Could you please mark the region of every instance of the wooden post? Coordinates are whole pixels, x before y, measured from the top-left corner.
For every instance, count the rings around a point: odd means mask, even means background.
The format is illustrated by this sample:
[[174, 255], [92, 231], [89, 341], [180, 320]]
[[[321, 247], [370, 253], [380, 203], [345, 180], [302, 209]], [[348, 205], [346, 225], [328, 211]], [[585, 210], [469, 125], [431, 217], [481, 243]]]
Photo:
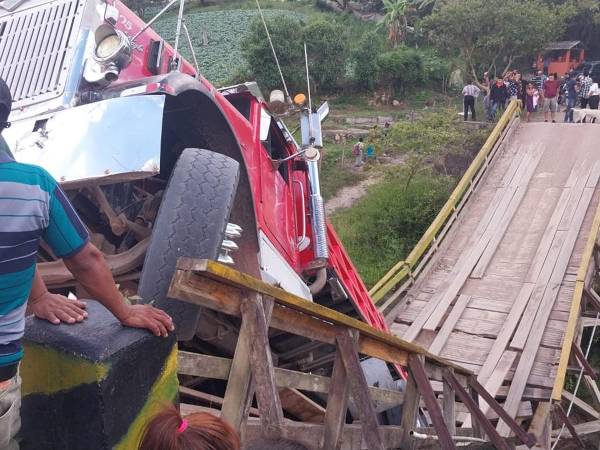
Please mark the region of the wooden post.
[[481, 426], [492, 443], [498, 450], [508, 450], [510, 449], [505, 440], [501, 438], [495, 428], [482, 411], [472, 397], [460, 384], [453, 374], [446, 372], [444, 374], [444, 378], [452, 387], [461, 401], [465, 404], [472, 416], [473, 423], [478, 422]]
[[[455, 435], [456, 433], [455, 401], [455, 392], [452, 388], [447, 382], [443, 382], [443, 414], [445, 422], [451, 435]], [[453, 368], [447, 369], [447, 370], [453, 373]]]
[[[472, 416], [472, 420], [473, 436], [484, 439], [485, 435], [480, 424], [477, 420], [473, 420], [473, 414]], [[471, 386], [468, 386], [469, 394], [473, 400], [478, 409], [481, 409], [479, 403], [479, 398], [477, 392], [473, 390]]]
[[413, 440], [411, 437], [411, 433], [416, 424], [419, 409], [420, 399], [420, 394], [417, 387], [415, 379], [410, 369], [408, 372], [408, 378], [406, 382], [405, 394], [404, 401], [402, 405], [402, 416], [401, 420], [402, 434], [402, 443], [401, 448], [404, 449], [409, 450], [413, 448]]
[[594, 380], [598, 380], [598, 376], [597, 372], [593, 369], [585, 357], [582, 351], [575, 341], [573, 342], [571, 348], [572, 351], [581, 366], [586, 374], [593, 378]]
[[445, 422], [439, 405], [426, 373], [424, 366], [424, 359], [422, 355], [410, 354], [408, 360], [408, 367], [413, 376], [424, 401], [437, 434], [439, 444], [442, 450], [448, 450], [456, 448]]
[[530, 447], [536, 444], [536, 440], [534, 436], [526, 432], [521, 427], [502, 407], [490, 393], [486, 391], [484, 387], [479, 383], [475, 377], [469, 377], [468, 382], [470, 387], [479, 394], [492, 410], [498, 414], [499, 418], [504, 421], [521, 441], [524, 444]]
[[253, 394], [251, 387], [250, 348], [250, 333], [248, 321], [242, 320], [234, 355], [233, 357], [221, 412], [221, 418], [230, 424], [238, 434], [242, 432], [242, 424], [245, 420], [250, 406], [252, 402]]
[[324, 423], [325, 423], [321, 450], [338, 450], [341, 448], [343, 431], [346, 417], [349, 388], [347, 377], [346, 369], [343, 362], [340, 350], [336, 348], [336, 355], [331, 378], [330, 389], [327, 400], [327, 404]]
[[261, 295], [250, 296], [241, 304], [242, 319], [249, 324], [249, 335], [251, 339], [250, 352], [250, 363], [260, 416], [265, 437], [272, 438], [278, 438], [282, 436], [282, 431], [284, 418], [280, 399], [274, 376], [273, 363], [268, 337], [268, 327], [262, 302], [264, 302], [266, 309], [272, 311], [272, 299], [263, 299]]
[[357, 343], [357, 336], [350, 330], [345, 330], [336, 336], [337, 350], [341, 354], [342, 360], [346, 370], [347, 378], [360, 418], [365, 442], [370, 450], [384, 450], [383, 442], [379, 430], [379, 426], [375, 409], [368, 390], [368, 385], [364, 373], [360, 364]]
[[571, 435], [571, 437], [575, 439], [580, 449], [582, 449], [586, 447], [577, 433], [574, 427], [566, 413], [560, 404], [561, 403], [555, 403], [553, 406], [553, 411], [562, 424], [563, 423], [569, 431]]

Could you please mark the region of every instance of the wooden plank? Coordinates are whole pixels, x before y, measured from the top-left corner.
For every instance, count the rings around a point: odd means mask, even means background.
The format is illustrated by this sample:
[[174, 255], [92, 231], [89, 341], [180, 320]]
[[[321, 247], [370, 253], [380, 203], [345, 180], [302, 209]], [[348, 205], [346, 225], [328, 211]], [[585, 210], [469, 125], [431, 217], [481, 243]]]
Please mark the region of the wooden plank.
[[268, 338], [268, 321], [266, 317], [265, 308], [272, 312], [272, 300], [265, 298], [260, 294], [250, 293], [245, 302], [241, 304], [242, 321], [249, 323], [250, 352], [249, 356], [253, 382], [259, 410], [264, 431], [264, 436], [268, 438], [278, 438], [282, 436], [284, 419], [282, 407], [274, 377], [272, 356]]
[[427, 408], [430, 417], [437, 434], [439, 445], [442, 450], [448, 450], [456, 448], [445, 422], [442, 412], [435, 396], [435, 394], [431, 386], [423, 365], [424, 361], [422, 357], [415, 355], [410, 355], [408, 367], [422, 396]]
[[246, 418], [245, 413], [249, 408], [253, 398], [254, 394], [251, 384], [251, 368], [250, 364], [251, 338], [250, 322], [242, 320], [237, 343], [230, 369], [222, 409], [221, 418], [230, 424], [237, 433], [241, 433], [242, 428], [242, 424]]
[[535, 445], [535, 437], [525, 432], [515, 420], [511, 418], [496, 400], [474, 377], [470, 377], [468, 381], [470, 387], [472, 387], [483, 399], [486, 403], [499, 417], [507, 423], [516, 436], [520, 439], [522, 443], [527, 445], [530, 447]]
[[562, 394], [562, 396], [566, 401], [570, 402], [582, 412], [588, 416], [594, 419], [600, 419], [600, 413], [590, 405], [585, 402], [571, 393], [565, 390]]
[[449, 305], [454, 299], [469, 276], [477, 265], [479, 260], [486, 255], [491, 259], [505, 232], [520, 204], [527, 190], [529, 182], [541, 158], [542, 152], [537, 151], [535, 155], [526, 155], [513, 180], [508, 188], [508, 191], [498, 206], [491, 221], [493, 227], [488, 227], [486, 231], [475, 245], [469, 246], [467, 256], [458, 262], [449, 286], [447, 290], [442, 292], [440, 296], [435, 296], [431, 300], [435, 305], [422, 328], [428, 330], [434, 331], [441, 321]]
[[[315, 447], [315, 443], [322, 439], [324, 426], [320, 424], [301, 423], [301, 422], [286, 421], [284, 427], [286, 438], [296, 441], [306, 446], [311, 449]], [[346, 424], [342, 431], [342, 440], [344, 443], [344, 450], [363, 450], [366, 448], [362, 444], [362, 430], [360, 424]], [[384, 426], [381, 431], [384, 442], [384, 447], [390, 450], [400, 448], [400, 443], [402, 432], [401, 427], [393, 426]], [[248, 442], [261, 437], [261, 425], [259, 421], [252, 419], [247, 422], [245, 440]]]
[[552, 425], [551, 416], [551, 404], [549, 401], [539, 402], [528, 430], [528, 432], [536, 438], [539, 446], [545, 449], [550, 449], [550, 434]]
[[317, 423], [324, 423], [325, 409], [308, 397], [296, 389], [284, 388], [279, 390], [279, 396], [283, 410], [304, 422]]
[[[582, 196], [574, 215], [564, 243], [562, 247], [547, 288], [542, 299], [535, 319], [531, 324], [531, 329], [512, 381], [504, 408], [514, 418], [529, 375], [547, 322], [567, 267], [593, 193], [593, 189], [589, 188]], [[504, 422], [500, 421], [498, 425], [498, 431], [503, 436], [508, 436], [510, 431]]]
[[[538, 311], [542, 299], [542, 295], [533, 295], [523, 316], [523, 319], [516, 332], [511, 343], [511, 347], [520, 350], [524, 348], [531, 325]], [[589, 172], [588, 170], [587, 174], [580, 176], [575, 187], [571, 191], [568, 203], [577, 205], [578, 209], [570, 213], [573, 214], [577, 211], [580, 211], [579, 204], [585, 205], [584, 215], [586, 211], [593, 194], [593, 189], [590, 188], [586, 190], [585, 186]], [[557, 223], [555, 229], [551, 230], [546, 229], [546, 232], [554, 232], [557, 239], [561, 229]], [[555, 262], [554, 256], [549, 254], [546, 260], [551, 264]], [[575, 216], [569, 214], [568, 218], [570, 223]], [[577, 232], [579, 232], [580, 224], [577, 228]], [[548, 266], [547, 262], [545, 265]]]
[[579, 436], [577, 432], [569, 418], [560, 404], [561, 403], [557, 403], [553, 405], [553, 411], [556, 415], [559, 420], [566, 426], [570, 433], [571, 437], [575, 439], [575, 440], [581, 449], [585, 448], [585, 445]]
[[346, 369], [342, 359], [341, 352], [337, 349], [333, 367], [331, 388], [328, 397], [326, 412], [324, 422], [324, 428], [323, 439], [321, 447], [322, 450], [339, 450], [342, 444], [343, 430], [346, 418], [349, 388]]
[[414, 447], [414, 441], [411, 436], [411, 433], [415, 427], [419, 410], [420, 398], [421, 397], [413, 374], [408, 370], [408, 377], [406, 381], [405, 398], [402, 408], [401, 426], [403, 430], [401, 445], [401, 449], [412, 450]]
[[358, 348], [356, 344], [356, 337], [351, 330], [346, 330], [337, 335], [337, 349], [340, 354], [346, 370], [346, 374], [352, 397], [353, 396], [362, 426], [364, 439], [369, 449], [378, 450], [384, 450], [382, 438], [379, 433], [379, 425], [376, 412], [368, 392], [368, 387], [365, 376], [359, 361]]
[[472, 296], [464, 295], [460, 295], [450, 313], [444, 322], [443, 326], [437, 334], [429, 349], [430, 352], [439, 355], [448, 338], [469, 302]]
[[[454, 436], [456, 433], [456, 417], [455, 413], [456, 411], [455, 392], [452, 388], [448, 383], [443, 383], [443, 401], [442, 405], [444, 420], [448, 428], [450, 435]], [[453, 369], [448, 369], [451, 371]]]
[[505, 440], [501, 438], [491, 423], [480, 409], [473, 399], [458, 382], [453, 374], [446, 372], [445, 377], [446, 382], [450, 383], [459, 398], [469, 410], [473, 417], [474, 421], [478, 422], [484, 430], [489, 439], [498, 450], [509, 450], [509, 447]]
[[572, 351], [579, 363], [583, 369], [585, 374], [591, 377], [595, 380], [598, 380], [598, 373], [593, 369], [580, 348], [574, 341], [571, 345]]
[[593, 378], [587, 375], [584, 375], [583, 380], [592, 399], [592, 403], [595, 409], [600, 412], [600, 390], [597, 384]]
[[[186, 375], [216, 379], [227, 380], [232, 363], [231, 359], [182, 351], [178, 351], [178, 373]], [[329, 377], [321, 376], [310, 373], [306, 373], [274, 367], [275, 381], [278, 388], [287, 388], [326, 394], [330, 392], [331, 381]], [[378, 409], [386, 409], [403, 404], [404, 399], [404, 393], [399, 391], [369, 387], [369, 392]]]
[[[179, 390], [180, 394], [186, 395], [197, 400], [199, 400], [205, 403], [208, 403], [209, 407], [215, 406], [222, 407], [223, 402], [223, 398], [183, 386], [179, 385]], [[250, 414], [257, 417], [259, 416], [259, 411], [255, 408], [250, 408]]]
[[[422, 354], [428, 359], [443, 365], [451, 365], [458, 374], [470, 375], [469, 371], [428, 352], [419, 346], [401, 339], [358, 320], [297, 296], [279, 288], [267, 284], [232, 268], [210, 260], [196, 260], [188, 258], [179, 258], [178, 268], [173, 278], [168, 296], [206, 307], [228, 314], [239, 316], [239, 306], [241, 287], [267, 295], [275, 300], [271, 325], [274, 328], [305, 336], [305, 330], [308, 325], [312, 325], [310, 331], [316, 335], [306, 337], [324, 342], [333, 343], [335, 326], [340, 325], [360, 331], [359, 346], [360, 353], [398, 364], [405, 364], [408, 352]], [[297, 326], [298, 321], [304, 320], [302, 327]]]

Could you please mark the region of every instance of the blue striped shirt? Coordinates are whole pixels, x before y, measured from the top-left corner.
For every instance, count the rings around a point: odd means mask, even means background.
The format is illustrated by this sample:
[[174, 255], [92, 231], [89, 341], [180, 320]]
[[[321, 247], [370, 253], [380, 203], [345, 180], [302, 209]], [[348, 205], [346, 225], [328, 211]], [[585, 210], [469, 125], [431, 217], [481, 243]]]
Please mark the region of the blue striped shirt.
[[29, 296], [35, 271], [36, 257], [40, 241], [44, 240], [58, 258], [72, 256], [84, 247], [89, 238], [88, 232], [56, 181], [43, 169], [36, 166], [15, 162], [4, 139], [0, 136], [0, 367], [20, 361], [23, 353], [20, 341], [24, 332], [26, 302]]

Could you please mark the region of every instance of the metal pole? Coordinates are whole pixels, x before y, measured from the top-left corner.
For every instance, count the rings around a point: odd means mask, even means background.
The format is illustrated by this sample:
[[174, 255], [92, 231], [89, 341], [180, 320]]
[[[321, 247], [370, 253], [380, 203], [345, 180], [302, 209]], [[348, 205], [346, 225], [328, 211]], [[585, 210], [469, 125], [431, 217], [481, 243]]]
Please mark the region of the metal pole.
[[196, 77], [200, 77], [200, 70], [198, 62], [193, 46], [189, 32], [186, 24], [184, 19], [182, 23], [183, 28], [185, 32], [190, 49], [195, 67], [196, 69]]
[[179, 43], [183, 18], [183, 14], [184, 10], [185, 0], [180, 0], [179, 10], [178, 15], [176, 32], [174, 48], [174, 54], [173, 67], [171, 67], [171, 70], [179, 70], [181, 66], [181, 58], [178, 52]]
[[131, 42], [133, 42], [147, 29], [165, 12], [173, 5], [179, 0], [173, 0], [168, 4], [160, 11], [148, 22], [131, 38]]

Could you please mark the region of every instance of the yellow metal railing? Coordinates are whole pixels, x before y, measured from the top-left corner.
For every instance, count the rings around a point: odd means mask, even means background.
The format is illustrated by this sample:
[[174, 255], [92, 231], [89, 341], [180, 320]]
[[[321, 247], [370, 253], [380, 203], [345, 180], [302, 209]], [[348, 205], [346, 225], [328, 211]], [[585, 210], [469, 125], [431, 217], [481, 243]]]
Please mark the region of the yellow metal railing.
[[512, 119], [520, 111], [520, 101], [511, 101], [488, 138], [437, 216], [405, 260], [399, 262], [374, 285], [369, 292], [373, 300], [377, 304], [397, 285], [411, 276], [413, 270], [433, 243], [437, 241], [436, 237], [454, 211], [487, 159]]
[[582, 257], [581, 263], [578, 271], [569, 316], [565, 333], [556, 377], [552, 393], [552, 400], [560, 402], [564, 386], [572, 344], [574, 339], [578, 320], [580, 316], [580, 308], [588, 271], [593, 260], [593, 255], [596, 243], [600, 235], [600, 205], [599, 203], [592, 225]]

